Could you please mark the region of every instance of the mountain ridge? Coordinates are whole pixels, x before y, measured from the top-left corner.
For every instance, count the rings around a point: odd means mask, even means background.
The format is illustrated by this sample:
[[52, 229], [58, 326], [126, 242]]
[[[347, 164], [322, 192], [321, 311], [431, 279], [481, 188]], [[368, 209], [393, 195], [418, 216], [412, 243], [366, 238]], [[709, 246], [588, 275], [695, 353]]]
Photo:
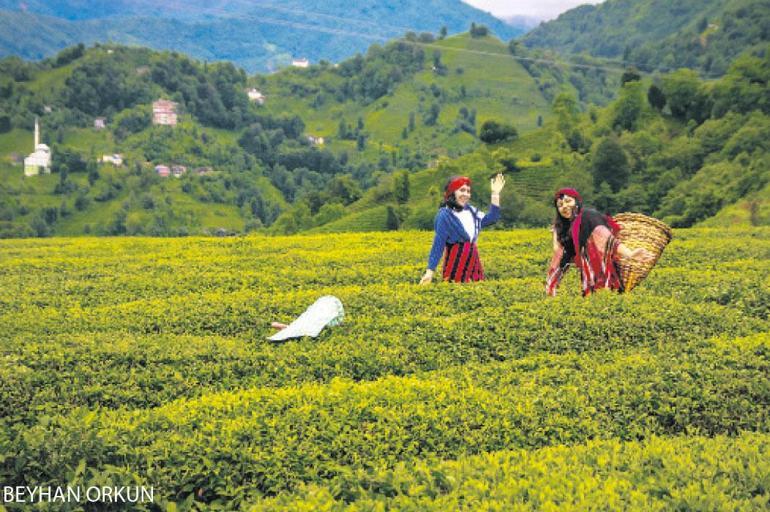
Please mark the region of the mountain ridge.
[[520, 41], [529, 48], [549, 48], [563, 55], [587, 53], [596, 57], [619, 59], [644, 71], [669, 71], [683, 67], [691, 68], [711, 77], [720, 76], [725, 73], [732, 59], [745, 50], [758, 47], [770, 40], [770, 4], [762, 0], [681, 0], [674, 2], [663, 0], [608, 0], [598, 5], [584, 5], [563, 13], [555, 20], [542, 24], [522, 37]]
[[[444, 25], [449, 33], [465, 32], [472, 22], [486, 26], [504, 40], [522, 34], [524, 29], [511, 26], [485, 12], [456, 0], [400, 0], [383, 5], [372, 0], [351, 5], [343, 0], [303, 2], [293, 0], [275, 4], [223, 0], [214, 5], [198, 0], [191, 2], [166, 5], [161, 10], [156, 4], [140, 0], [124, 0], [108, 8], [100, 2], [63, 1], [51, 3], [38, 1], [29, 2], [25, 13], [18, 12], [15, 2], [2, 0], [0, 6], [0, 23], [5, 23], [0, 38], [0, 55], [15, 55], [29, 59], [47, 58], [70, 44], [108, 41], [183, 52], [202, 60], [228, 60], [250, 72], [271, 71], [290, 64], [293, 57], [336, 62], [366, 50], [372, 42], [384, 43], [409, 31], [438, 33]], [[37, 33], [44, 26], [45, 40], [25, 35]]]

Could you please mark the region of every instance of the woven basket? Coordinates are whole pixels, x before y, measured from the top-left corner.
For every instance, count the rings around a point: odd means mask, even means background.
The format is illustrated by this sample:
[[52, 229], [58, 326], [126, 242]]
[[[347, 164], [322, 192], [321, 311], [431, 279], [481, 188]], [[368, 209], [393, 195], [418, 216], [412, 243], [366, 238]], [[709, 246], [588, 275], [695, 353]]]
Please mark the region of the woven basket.
[[660, 258], [663, 251], [672, 238], [672, 229], [664, 223], [651, 217], [635, 213], [622, 213], [612, 217], [622, 228], [618, 236], [619, 240], [632, 250], [640, 247], [646, 249], [655, 256], [652, 261], [642, 262], [621, 257], [618, 262], [620, 267], [621, 276], [626, 292], [632, 291], [648, 274]]

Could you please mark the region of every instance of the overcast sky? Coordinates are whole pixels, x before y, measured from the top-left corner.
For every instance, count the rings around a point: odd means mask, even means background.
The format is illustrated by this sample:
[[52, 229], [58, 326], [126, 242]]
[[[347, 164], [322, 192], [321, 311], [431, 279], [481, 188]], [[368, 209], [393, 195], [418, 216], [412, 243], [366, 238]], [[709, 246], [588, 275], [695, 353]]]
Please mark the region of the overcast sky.
[[586, 4], [598, 4], [603, 0], [462, 0], [466, 3], [485, 11], [489, 12], [498, 17], [507, 17], [515, 15], [522, 15], [545, 20], [556, 18], [559, 14], [579, 5]]

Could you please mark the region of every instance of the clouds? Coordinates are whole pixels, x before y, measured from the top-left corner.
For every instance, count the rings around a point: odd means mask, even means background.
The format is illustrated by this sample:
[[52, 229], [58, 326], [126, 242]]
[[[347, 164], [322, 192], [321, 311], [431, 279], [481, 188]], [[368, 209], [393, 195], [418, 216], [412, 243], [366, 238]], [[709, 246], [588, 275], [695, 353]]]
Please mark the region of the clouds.
[[542, 20], [546, 20], [556, 18], [559, 14], [582, 4], [597, 4], [602, 2], [602, 0], [462, 0], [466, 3], [482, 10], [487, 11], [498, 17], [508, 17], [518, 15], [537, 18]]

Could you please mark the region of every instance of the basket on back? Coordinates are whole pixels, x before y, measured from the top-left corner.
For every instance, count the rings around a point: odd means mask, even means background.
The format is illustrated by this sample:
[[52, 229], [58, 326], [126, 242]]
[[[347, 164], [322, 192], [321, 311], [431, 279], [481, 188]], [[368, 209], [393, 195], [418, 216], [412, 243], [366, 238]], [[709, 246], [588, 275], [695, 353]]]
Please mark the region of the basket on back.
[[630, 249], [644, 248], [654, 255], [654, 260], [643, 262], [620, 257], [619, 262], [621, 276], [626, 292], [630, 291], [643, 280], [658, 261], [664, 249], [672, 238], [672, 231], [670, 227], [661, 221], [645, 215], [636, 213], [621, 213], [612, 217], [622, 228], [618, 237]]

